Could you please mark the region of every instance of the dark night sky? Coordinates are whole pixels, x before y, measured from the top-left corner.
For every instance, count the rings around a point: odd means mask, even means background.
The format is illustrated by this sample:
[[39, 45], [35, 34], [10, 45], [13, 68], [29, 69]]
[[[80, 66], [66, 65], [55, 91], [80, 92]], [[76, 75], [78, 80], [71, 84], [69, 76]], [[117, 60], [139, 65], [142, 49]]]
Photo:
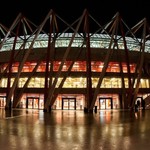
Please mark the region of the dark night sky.
[[13, 0], [10, 2], [5, 0], [0, 10], [0, 23], [1, 23], [8, 27], [10, 26], [16, 17], [20, 12], [24, 14], [27, 18], [33, 21], [37, 25], [41, 23], [45, 17], [48, 12], [52, 9], [60, 16], [69, 23], [81, 16], [85, 8], [86, 8], [93, 17], [102, 24], [104, 24], [108, 22], [114, 16], [116, 12], [120, 12], [120, 13], [122, 17], [129, 26], [133, 26], [134, 25], [145, 17], [147, 18], [148, 22], [150, 22], [150, 2], [147, 1], [149, 0], [135, 0], [135, 2], [131, 0], [96, 0], [74, 0], [76, 1], [70, 0], [68, 3], [68, 0], [37, 0], [39, 1], [33, 0]]

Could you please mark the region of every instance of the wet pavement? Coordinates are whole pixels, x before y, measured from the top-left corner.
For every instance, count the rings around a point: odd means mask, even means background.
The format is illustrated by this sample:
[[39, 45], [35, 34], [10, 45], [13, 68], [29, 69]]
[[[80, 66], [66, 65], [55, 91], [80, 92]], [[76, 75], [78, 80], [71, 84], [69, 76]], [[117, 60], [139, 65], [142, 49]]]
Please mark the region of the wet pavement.
[[84, 113], [83, 111], [65, 110], [54, 110], [50, 113], [44, 112], [41, 110], [20, 110], [14, 109], [11, 111], [0, 109], [0, 149], [5, 150], [150, 150], [150, 110], [140, 111], [136, 112], [116, 110], [103, 110], [96, 113]]

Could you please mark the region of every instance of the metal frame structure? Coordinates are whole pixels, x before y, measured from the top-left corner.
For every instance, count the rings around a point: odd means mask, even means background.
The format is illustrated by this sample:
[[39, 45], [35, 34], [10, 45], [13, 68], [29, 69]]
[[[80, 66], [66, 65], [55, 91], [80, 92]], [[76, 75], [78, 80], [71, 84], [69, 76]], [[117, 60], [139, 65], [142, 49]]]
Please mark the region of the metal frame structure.
[[[0, 45], [0, 55], [5, 52], [9, 52], [9, 58], [8, 65], [4, 71], [0, 73], [0, 77], [1, 79], [7, 74], [8, 83], [7, 81], [6, 100], [6, 109], [9, 109], [11, 107], [17, 107], [22, 95], [26, 89], [31, 77], [35, 74], [40, 62], [44, 59], [46, 63], [45, 77], [44, 96], [44, 111], [46, 112], [50, 111], [59, 93], [60, 92], [67, 77], [71, 72], [72, 67], [75, 61], [80, 55], [83, 49], [86, 51], [85, 57], [86, 63], [86, 77], [87, 81], [86, 94], [86, 100], [85, 111], [89, 112], [93, 111], [96, 99], [101, 90], [100, 86], [101, 86], [103, 79], [107, 72], [106, 71], [109, 63], [113, 54], [118, 50], [123, 51], [124, 55], [124, 59], [126, 63], [127, 67], [127, 75], [129, 88], [127, 90], [125, 87], [124, 75], [121, 61], [119, 57], [115, 58], [120, 62], [120, 71], [122, 82], [122, 104], [121, 108], [133, 108], [136, 99], [139, 92], [139, 88], [140, 80], [143, 75], [143, 68], [146, 68], [146, 69], [147, 79], [149, 75], [149, 67], [144, 67], [145, 64], [149, 65], [148, 59], [146, 59], [145, 54], [148, 56], [150, 50], [149, 31], [149, 27], [146, 18], [142, 20], [130, 29], [121, 17], [119, 13], [116, 13], [112, 19], [108, 23], [103, 26], [91, 16], [87, 10], [84, 10], [82, 15], [76, 20], [71, 24], [68, 23], [54, 12], [53, 10], [50, 10], [40, 25], [37, 26], [21, 14], [18, 15], [14, 21], [9, 29], [2, 25], [0, 26], [2, 37]], [[25, 63], [31, 56], [32, 51], [37, 48], [36, 47], [40, 48], [44, 47], [46, 49], [46, 53], [37, 62], [37, 64], [34, 69], [30, 74], [23, 88], [18, 91], [17, 85], [22, 72], [23, 67]], [[106, 50], [106, 54], [103, 58], [104, 65], [101, 73], [99, 74], [98, 83], [96, 87], [92, 89], [91, 53], [94, 46], [98, 49]], [[62, 47], [61, 42], [62, 40], [66, 40], [65, 50], [63, 55], [59, 69], [54, 75], [53, 70], [55, 56], [55, 49]], [[62, 69], [73, 47], [80, 50], [76, 51], [76, 55], [72, 61], [58, 88], [55, 88], [59, 77], [62, 77]], [[130, 55], [131, 51], [135, 52], [133, 48], [136, 48], [139, 58], [136, 63], [137, 63], [136, 70], [133, 77], [130, 70], [130, 64], [132, 61]], [[18, 59], [20, 59], [18, 71], [15, 76], [15, 79], [12, 85], [11, 84], [12, 73], [11, 69], [14, 62], [18, 62]], [[93, 28], [90, 26], [91, 22], [96, 24], [95, 31], [89, 29]], [[100, 47], [100, 43], [102, 42], [106, 43], [104, 47]], [[61, 33], [60, 30], [58, 20], [62, 22], [61, 27]], [[10, 105], [12, 98], [13, 100], [13, 106]], [[22, 58], [19, 58], [21, 52], [23, 54]], [[5, 62], [1, 62], [2, 65]], [[137, 80], [136, 85], [135, 80]], [[48, 31], [45, 30], [48, 28]], [[51, 79], [54, 77], [54, 80]], [[94, 43], [98, 43], [97, 45]]]

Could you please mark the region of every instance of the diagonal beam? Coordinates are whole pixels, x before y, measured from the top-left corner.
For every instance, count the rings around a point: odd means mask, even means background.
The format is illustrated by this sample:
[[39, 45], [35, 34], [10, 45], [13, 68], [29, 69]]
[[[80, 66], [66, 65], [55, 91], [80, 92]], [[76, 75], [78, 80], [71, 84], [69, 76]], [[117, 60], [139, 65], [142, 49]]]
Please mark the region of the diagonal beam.
[[84, 45], [84, 43], [83, 43], [78, 53], [77, 52], [69, 67], [66, 73], [63, 77], [63, 78], [60, 83], [58, 89], [55, 89], [56, 93], [55, 91], [56, 95], [55, 93], [50, 103], [50, 105], [51, 107], [54, 103], [57, 97], [60, 92], [60, 91], [62, 88], [66, 79], [69, 75], [71, 71], [74, 64], [75, 60], [77, 60], [77, 59], [80, 55], [80, 54], [82, 51], [82, 49]]
[[86, 69], [87, 77], [86, 75], [87, 84], [87, 88], [86, 101], [86, 105], [88, 111], [89, 108], [91, 103], [92, 97], [93, 99], [92, 85], [92, 81], [91, 66], [91, 52], [90, 43], [89, 28], [89, 17], [88, 19], [89, 15], [87, 11], [85, 18], [84, 28], [85, 34], [86, 50]]
[[138, 73], [136, 86], [133, 94], [134, 94], [131, 106], [131, 108], [134, 108], [134, 106], [137, 96], [139, 89], [140, 81], [141, 79], [143, 66], [145, 53], [144, 51], [145, 49], [146, 35], [146, 29], [147, 23], [146, 19], [144, 19], [144, 23], [143, 34], [143, 39], [141, 47], [142, 53], [141, 51], [141, 56], [140, 60], [139, 65]]
[[29, 49], [27, 49], [21, 62], [18, 69], [18, 72], [11, 88], [7, 98], [6, 101], [6, 108], [9, 108], [9, 104], [12, 96], [17, 85], [21, 72], [25, 62], [26, 62], [27, 59], [33, 47], [35, 41], [41, 31], [47, 20], [52, 13], [52, 9], [47, 15], [44, 20], [39, 27], [36, 34], [35, 35], [32, 42], [31, 43]]
[[100, 86], [104, 77], [104, 76], [106, 72], [106, 70], [108, 66], [109, 60], [111, 56], [112, 52], [113, 54], [113, 49], [111, 48], [114, 40], [114, 36], [115, 34], [116, 28], [118, 25], [118, 20], [119, 14], [118, 16], [117, 14], [116, 19], [114, 23], [115, 26], [112, 31], [112, 34], [108, 50], [104, 61], [104, 65], [101, 73], [99, 78], [97, 86], [94, 92], [93, 98], [90, 106], [89, 111], [93, 110], [93, 108], [97, 98], [97, 96], [100, 90]]
[[82, 22], [83, 18], [85, 15], [85, 10], [83, 14], [84, 15], [82, 15], [80, 20], [73, 35], [72, 36], [72, 37], [68, 46], [68, 47], [65, 52], [63, 57], [58, 71], [53, 82], [52, 86], [50, 86], [48, 91], [49, 91], [47, 99], [44, 106], [44, 110], [50, 111], [49, 110], [49, 106], [50, 102], [52, 99], [56, 85], [59, 77], [60, 77], [62, 70], [63, 66], [70, 51], [71, 47], [72, 44], [76, 34], [79, 29], [80, 26]]
[[11, 26], [9, 30], [8, 28], [8, 31], [4, 38], [0, 44], [0, 51], [2, 47], [8, 37], [15, 26], [18, 22], [19, 20], [22, 16], [22, 14], [20, 12], [18, 15]]
[[39, 62], [38, 60], [38, 62], [34, 68], [32, 72], [33, 73], [29, 73], [31, 74], [29, 75], [27, 80], [20, 92], [20, 93], [16, 95], [18, 96], [14, 99], [13, 103], [13, 106], [14, 108], [17, 107], [18, 104], [22, 96], [24, 91], [27, 87], [32, 77], [36, 71], [39, 66], [41, 62], [41, 58]]
[[125, 100], [124, 103], [124, 107], [126, 110], [129, 106], [128, 105], [132, 98], [133, 85], [131, 81], [131, 77], [130, 64], [129, 55], [129, 51], [127, 47], [125, 36], [125, 35], [122, 24], [121, 25], [121, 35], [122, 33], [123, 42], [125, 50], [125, 55], [127, 68], [128, 82], [129, 87], [129, 91], [125, 91], [125, 90], [123, 91], [127, 93], [125, 93], [126, 95], [126, 96], [124, 100]]

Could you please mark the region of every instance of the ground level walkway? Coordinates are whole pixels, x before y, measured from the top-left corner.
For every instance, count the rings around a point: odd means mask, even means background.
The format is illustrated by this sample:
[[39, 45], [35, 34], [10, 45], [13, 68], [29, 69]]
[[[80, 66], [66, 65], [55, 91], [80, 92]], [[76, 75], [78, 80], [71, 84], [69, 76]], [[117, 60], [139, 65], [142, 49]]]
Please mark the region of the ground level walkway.
[[44, 112], [41, 110], [24, 110], [14, 109], [10, 111], [2, 109], [0, 109], [0, 148], [3, 150], [150, 150], [150, 110], [140, 110], [136, 112], [117, 110], [105, 110], [97, 111], [97, 113], [84, 113], [83, 111], [67, 110], [54, 110], [50, 113]]

